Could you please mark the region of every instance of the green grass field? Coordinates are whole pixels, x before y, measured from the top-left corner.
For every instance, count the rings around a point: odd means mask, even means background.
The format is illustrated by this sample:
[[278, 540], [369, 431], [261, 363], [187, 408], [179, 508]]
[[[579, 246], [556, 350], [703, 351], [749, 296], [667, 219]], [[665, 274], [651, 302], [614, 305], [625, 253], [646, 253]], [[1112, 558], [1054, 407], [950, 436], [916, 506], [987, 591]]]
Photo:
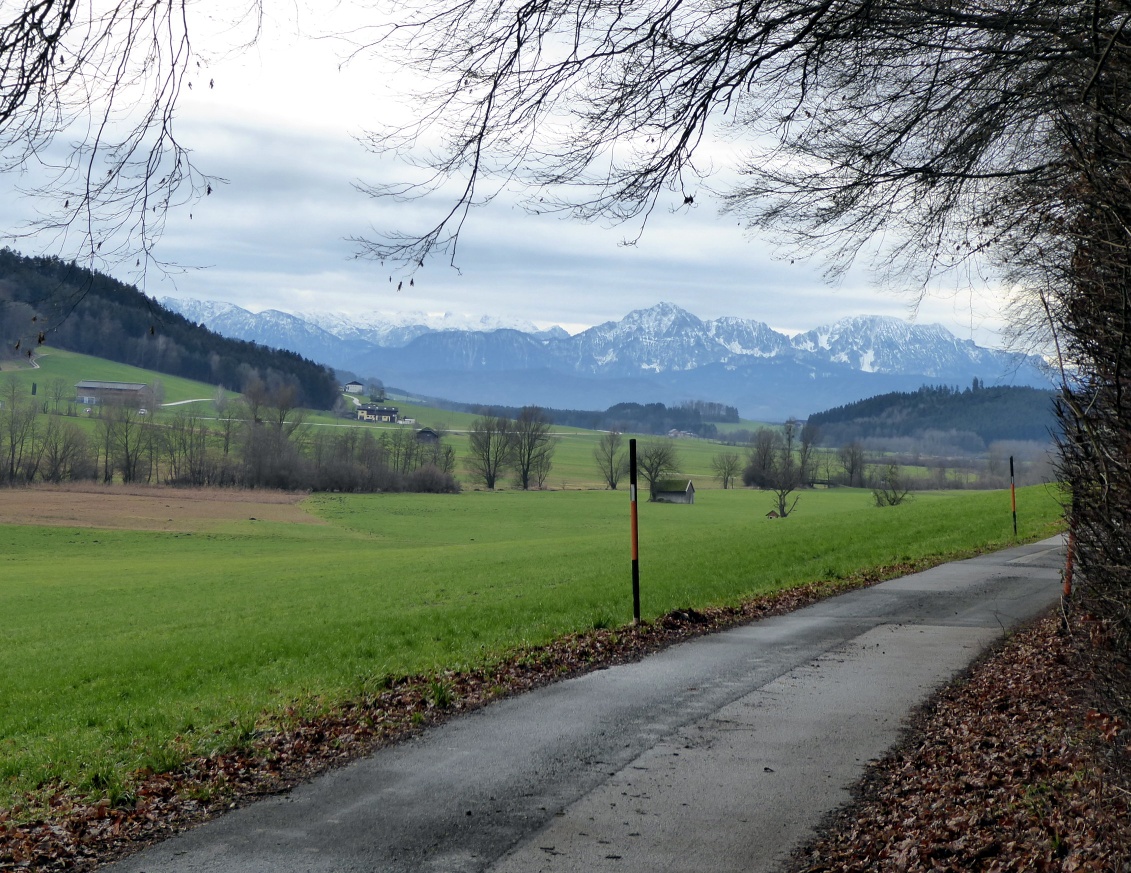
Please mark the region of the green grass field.
[[[53, 379], [62, 378], [71, 389], [80, 380], [115, 381], [149, 383], [158, 378], [164, 387], [166, 403], [196, 399], [211, 398], [216, 389], [208, 384], [155, 372], [72, 352], [44, 347], [39, 350], [37, 357], [38, 368], [32, 368], [23, 363], [16, 365], [6, 363], [1, 378], [6, 379], [12, 378], [21, 384], [37, 383], [38, 395], [46, 399], [47, 384]], [[67, 396], [67, 400], [73, 399], [73, 390]]]
[[[0, 526], [4, 547], [0, 562], [0, 809], [59, 781], [112, 799], [140, 768], [167, 769], [186, 756], [226, 747], [289, 705], [313, 707], [357, 697], [389, 675], [422, 673], [486, 663], [521, 645], [542, 643], [570, 631], [625, 623], [631, 618], [627, 496], [624, 492], [562, 491], [428, 495], [312, 496], [307, 504], [327, 525], [277, 524], [249, 521], [195, 534], [19, 526]], [[868, 491], [836, 490], [803, 493], [796, 515], [776, 522], [764, 519], [771, 497], [758, 491], [701, 492], [696, 506], [640, 504], [642, 601], [646, 619], [680, 607], [724, 604], [785, 586], [848, 575], [865, 567], [1003, 546], [1013, 542], [1008, 492], [930, 493], [896, 508], [874, 509]], [[1054, 532], [1060, 509], [1050, 488], [1030, 488], [1019, 493], [1023, 539]]]
[[[5, 363], [0, 380], [13, 379], [28, 390], [34, 382], [44, 403], [50, 403], [49, 384], [59, 378], [69, 387], [84, 379], [151, 383], [155, 378], [163, 384], [166, 404], [177, 404], [158, 410], [149, 410], [149, 420], [161, 424], [187, 412], [207, 420], [216, 416], [212, 400], [216, 386], [119, 364], [85, 355], [45, 347], [39, 351], [38, 368], [32, 368], [22, 361]], [[605, 488], [592, 456], [602, 433], [578, 428], [553, 426], [552, 430], [558, 442], [551, 472], [545, 486], [552, 490]], [[457, 460], [456, 475], [470, 490], [482, 486], [468, 471], [466, 461], [468, 441], [466, 431], [477, 416], [390, 399], [404, 417], [414, 418], [415, 424], [401, 427], [434, 427], [447, 432], [445, 441], [455, 449]], [[745, 465], [745, 448], [708, 440], [678, 439], [675, 446], [680, 462], [679, 475], [693, 479], [697, 490], [719, 488], [711, 467], [712, 459], [721, 452], [736, 452]], [[379, 433], [396, 426], [359, 422], [324, 411], [303, 410], [305, 424], [299, 438], [347, 428], [367, 428]], [[825, 478], [841, 469], [834, 449], [821, 448], [816, 451], [817, 478]], [[933, 472], [924, 467], [905, 466], [907, 480], [925, 485], [934, 483]], [[746, 420], [736, 424], [720, 426], [721, 440], [734, 429], [755, 429], [763, 424]], [[93, 434], [97, 429], [96, 422], [81, 414], [69, 419]], [[510, 477], [504, 476], [497, 486], [504, 489], [513, 487]], [[636, 435], [643, 442], [663, 437]], [[63, 410], [70, 404], [72, 393], [68, 391]]]
[[[447, 432], [443, 441], [455, 449], [457, 456], [456, 474], [468, 489], [484, 487], [470, 475], [464, 462], [468, 451], [467, 429], [476, 416], [464, 413], [450, 413], [444, 410], [396, 404], [402, 415], [414, 418], [416, 425], [397, 425], [355, 422], [325, 413], [309, 414], [306, 419], [310, 432], [347, 427], [368, 428], [379, 434], [399, 427], [436, 426]], [[551, 430], [557, 442], [553, 459], [553, 467], [545, 486], [550, 490], [603, 489], [605, 484], [596, 467], [594, 453], [603, 432], [554, 425]], [[693, 479], [697, 489], [718, 487], [711, 470], [711, 459], [721, 451], [736, 452], [745, 461], [744, 449], [706, 440], [682, 439], [676, 442], [676, 449], [680, 462], [680, 474]], [[496, 486], [501, 489], [512, 487], [511, 477], [503, 477]], [[660, 440], [664, 437], [636, 435], [639, 441]]]

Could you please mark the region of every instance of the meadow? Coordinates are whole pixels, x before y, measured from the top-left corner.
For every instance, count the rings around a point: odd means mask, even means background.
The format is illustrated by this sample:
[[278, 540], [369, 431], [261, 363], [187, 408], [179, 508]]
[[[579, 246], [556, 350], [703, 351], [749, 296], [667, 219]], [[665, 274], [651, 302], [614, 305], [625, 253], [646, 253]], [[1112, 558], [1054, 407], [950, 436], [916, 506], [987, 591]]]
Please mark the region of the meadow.
[[[4, 381], [12, 379], [29, 391], [33, 381], [37, 386], [37, 397], [48, 403], [48, 385], [52, 380], [62, 379], [69, 387], [83, 379], [149, 383], [158, 378], [164, 388], [165, 402], [178, 405], [149, 411], [150, 420], [160, 425], [182, 414], [197, 415], [207, 422], [217, 416], [212, 400], [217, 388], [208, 384], [165, 375], [67, 351], [44, 348], [38, 358], [39, 367], [34, 369], [22, 364], [8, 363], [0, 377]], [[553, 468], [546, 486], [553, 489], [584, 489], [605, 487], [592, 456], [602, 433], [578, 428], [554, 426], [553, 433], [558, 441]], [[456, 449], [458, 475], [468, 488], [477, 487], [464, 466], [467, 447], [467, 431], [476, 415], [444, 410], [392, 398], [403, 417], [414, 418], [416, 427], [429, 426], [448, 432], [445, 441]], [[681, 440], [678, 447], [682, 465], [681, 473], [695, 479], [697, 488], [716, 487], [710, 468], [711, 458], [720, 451], [743, 451], [704, 440]], [[359, 422], [322, 411], [304, 410], [305, 423], [298, 438], [310, 440], [320, 433], [333, 433], [345, 428], [369, 429], [379, 434], [402, 426]], [[81, 414], [66, 418], [93, 434], [99, 429], [96, 420]], [[507, 488], [509, 479], [500, 484]], [[212, 430], [219, 431], [218, 421]]]
[[[13, 380], [30, 392], [31, 383], [37, 384], [37, 395], [50, 409], [49, 384], [60, 378], [68, 387], [83, 379], [144, 382], [161, 381], [166, 403], [174, 405], [148, 411], [147, 421], [158, 425], [170, 423], [183, 414], [195, 416], [212, 430], [211, 446], [216, 451], [222, 442], [213, 399], [217, 389], [204, 383], [181, 379], [66, 351], [43, 348], [35, 370], [24, 363], [7, 362], [0, 383]], [[304, 424], [294, 438], [307, 445], [322, 436], [340, 433], [346, 429], [367, 429], [381, 436], [399, 428], [429, 426], [445, 432], [444, 442], [456, 451], [456, 475], [466, 488], [483, 487], [469, 471], [467, 430], [477, 416], [425, 406], [396, 397], [388, 401], [398, 407], [402, 416], [415, 420], [411, 426], [365, 423], [325, 411], [302, 410]], [[595, 465], [594, 454], [602, 432], [554, 425], [551, 430], [557, 445], [546, 487], [552, 490], [604, 488], [604, 483]], [[736, 453], [744, 466], [747, 448], [710, 440], [678, 439], [675, 444], [680, 463], [679, 475], [693, 479], [697, 490], [718, 488], [711, 461], [720, 453]], [[814, 466], [820, 480], [835, 476], [842, 470], [834, 447], [816, 449]], [[906, 464], [903, 475], [918, 487], [939, 487], [938, 469]], [[79, 413], [67, 418], [98, 439], [100, 422], [66, 400], [61, 409]], [[954, 468], [946, 478], [946, 487], [968, 487], [979, 484], [976, 475]], [[724, 440], [735, 429], [755, 430], [763, 424], [744, 420], [736, 424], [719, 426]], [[1042, 471], [1025, 477], [1023, 460], [1021, 481], [1041, 481]], [[514, 487], [509, 475], [499, 481], [502, 488]], [[152, 481], [161, 481], [161, 471], [155, 470]], [[663, 437], [638, 436], [642, 442]]]
[[[158, 531], [4, 524], [0, 601], [0, 809], [64, 783], [92, 796], [120, 796], [140, 768], [163, 771], [187, 757], [232, 746], [291, 706], [308, 712], [362, 695], [396, 675], [426, 674], [490, 663], [519, 647], [542, 643], [569, 632], [625, 624], [631, 619], [627, 494], [622, 491], [560, 491], [552, 492], [467, 492], [457, 495], [313, 495], [302, 504], [314, 523], [225, 519]], [[935, 492], [898, 507], [875, 509], [868, 490], [805, 491], [795, 516], [768, 521], [769, 494], [747, 490], [702, 492], [694, 506], [640, 504], [642, 607], [646, 621], [677, 608], [732, 604], [760, 593], [892, 563], [963, 555], [1014, 543], [1007, 492]], [[1046, 536], [1057, 530], [1060, 507], [1053, 489], [1036, 487], [1018, 492], [1022, 540]], [[114, 513], [113, 490], [104, 497], [105, 513]], [[33, 501], [33, 491], [8, 492]]]
[[[8, 362], [3, 368], [3, 380], [13, 380], [22, 386], [37, 385], [37, 396], [48, 401], [48, 383], [54, 379], [62, 379], [70, 389], [79, 381], [92, 380], [149, 383], [159, 379], [164, 389], [164, 402], [169, 403], [209, 399], [209, 405], [217, 387], [200, 382], [160, 373], [60, 349], [44, 347], [37, 352], [38, 367], [32, 368], [23, 363]], [[69, 390], [64, 405], [73, 398], [73, 389]]]

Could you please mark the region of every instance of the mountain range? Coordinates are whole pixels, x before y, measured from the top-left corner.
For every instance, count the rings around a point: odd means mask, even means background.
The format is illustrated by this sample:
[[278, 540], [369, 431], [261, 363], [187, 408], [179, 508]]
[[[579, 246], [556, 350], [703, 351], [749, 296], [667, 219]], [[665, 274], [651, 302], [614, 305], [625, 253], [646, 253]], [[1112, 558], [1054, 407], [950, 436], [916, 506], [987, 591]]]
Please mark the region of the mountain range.
[[744, 417], [769, 420], [798, 416], [883, 393], [914, 390], [923, 385], [968, 386], [976, 377], [988, 386], [1004, 384], [1050, 387], [1039, 357], [985, 348], [958, 338], [938, 324], [918, 325], [887, 316], [855, 316], [790, 337], [758, 321], [729, 317], [705, 321], [671, 303], [660, 303], [572, 335], [557, 326], [549, 330], [486, 319], [470, 324], [458, 324], [451, 316], [437, 324], [423, 317], [358, 319], [332, 314], [294, 314], [271, 310], [253, 313], [229, 303], [164, 298], [160, 303], [221, 334], [292, 351], [354, 376], [381, 379], [385, 385], [421, 395], [475, 403], [509, 405], [536, 404], [560, 408], [601, 409], [623, 401], [676, 403], [693, 398], [736, 406]]

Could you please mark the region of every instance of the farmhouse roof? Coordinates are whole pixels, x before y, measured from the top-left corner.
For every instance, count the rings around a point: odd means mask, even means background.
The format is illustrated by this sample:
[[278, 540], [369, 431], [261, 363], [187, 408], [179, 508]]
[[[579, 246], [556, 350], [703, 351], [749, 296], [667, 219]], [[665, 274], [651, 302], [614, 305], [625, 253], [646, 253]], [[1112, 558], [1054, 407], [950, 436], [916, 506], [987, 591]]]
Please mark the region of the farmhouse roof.
[[148, 388], [147, 384], [143, 383], [118, 382], [113, 381], [81, 380], [74, 386], [78, 389], [138, 391]]
[[656, 491], [669, 492], [679, 492], [694, 491], [693, 482], [689, 479], [666, 479], [657, 481], [656, 486]]

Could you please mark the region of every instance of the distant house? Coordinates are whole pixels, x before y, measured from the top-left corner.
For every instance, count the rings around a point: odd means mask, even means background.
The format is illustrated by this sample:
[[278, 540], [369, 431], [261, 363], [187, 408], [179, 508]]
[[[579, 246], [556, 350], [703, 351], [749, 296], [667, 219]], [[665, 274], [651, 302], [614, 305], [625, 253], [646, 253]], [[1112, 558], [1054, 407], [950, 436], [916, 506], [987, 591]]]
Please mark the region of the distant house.
[[357, 407], [357, 419], [363, 421], [384, 422], [397, 423], [400, 410], [396, 407], [382, 406], [368, 404]]
[[425, 427], [417, 431], [415, 436], [418, 443], [425, 444], [434, 444], [439, 443], [441, 438], [438, 432], [431, 428]]
[[654, 493], [656, 502], [662, 502], [688, 504], [694, 504], [695, 489], [692, 481], [683, 479], [668, 479], [658, 481], [655, 485]]
[[350, 381], [343, 386], [344, 393], [355, 394], [363, 394], [364, 386], [361, 382], [355, 381]]
[[84, 380], [75, 384], [76, 401], [80, 404], [89, 406], [108, 403], [118, 403], [141, 408], [149, 403], [152, 394], [146, 383], [136, 383]]

